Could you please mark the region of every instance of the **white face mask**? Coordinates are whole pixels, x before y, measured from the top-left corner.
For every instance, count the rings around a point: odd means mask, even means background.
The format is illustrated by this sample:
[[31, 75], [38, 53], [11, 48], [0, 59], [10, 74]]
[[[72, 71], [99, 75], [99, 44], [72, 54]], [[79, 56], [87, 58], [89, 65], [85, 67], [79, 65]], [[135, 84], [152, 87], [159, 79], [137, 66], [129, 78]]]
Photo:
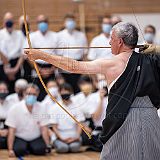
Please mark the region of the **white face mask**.
[[98, 86], [97, 84], [98, 89], [101, 89], [107, 86], [107, 82], [105, 80], [101, 80], [98, 82]]
[[58, 88], [56, 87], [52, 87], [48, 89], [50, 90], [48, 91], [53, 95], [51, 96], [57, 97], [58, 95]]

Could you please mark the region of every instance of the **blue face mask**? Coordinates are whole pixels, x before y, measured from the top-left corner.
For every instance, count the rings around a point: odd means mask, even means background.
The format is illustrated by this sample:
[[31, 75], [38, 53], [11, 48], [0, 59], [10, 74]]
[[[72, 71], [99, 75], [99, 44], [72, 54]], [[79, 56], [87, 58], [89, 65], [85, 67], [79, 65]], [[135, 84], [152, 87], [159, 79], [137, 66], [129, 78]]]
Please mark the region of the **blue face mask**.
[[76, 22], [73, 20], [67, 20], [65, 24], [65, 26], [68, 30], [72, 30], [75, 29], [76, 25]]
[[145, 40], [149, 43], [152, 43], [154, 39], [154, 34], [152, 33], [145, 33], [144, 36]]
[[40, 22], [38, 25], [38, 29], [43, 33], [47, 31], [48, 29], [48, 23], [44, 22]]
[[102, 29], [103, 33], [108, 33], [109, 34], [110, 33], [112, 29], [112, 25], [110, 24], [102, 24]]
[[31, 106], [33, 106], [37, 101], [37, 97], [34, 95], [27, 95], [25, 99], [26, 105]]

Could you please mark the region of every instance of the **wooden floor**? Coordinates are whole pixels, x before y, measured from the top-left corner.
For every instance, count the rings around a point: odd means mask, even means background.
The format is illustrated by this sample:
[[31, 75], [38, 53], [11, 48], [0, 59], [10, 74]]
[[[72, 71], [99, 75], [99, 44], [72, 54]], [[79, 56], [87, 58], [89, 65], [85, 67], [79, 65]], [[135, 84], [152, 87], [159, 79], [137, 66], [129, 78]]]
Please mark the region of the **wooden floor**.
[[[44, 156], [27, 156], [24, 158], [22, 159], [27, 160], [99, 160], [99, 158], [100, 154], [96, 152], [86, 152], [76, 153], [72, 154], [74, 153], [62, 154], [58, 154], [53, 151], [50, 155]], [[9, 159], [8, 154], [6, 150], [0, 150], [0, 160], [17, 160], [17, 158], [10, 158]]]

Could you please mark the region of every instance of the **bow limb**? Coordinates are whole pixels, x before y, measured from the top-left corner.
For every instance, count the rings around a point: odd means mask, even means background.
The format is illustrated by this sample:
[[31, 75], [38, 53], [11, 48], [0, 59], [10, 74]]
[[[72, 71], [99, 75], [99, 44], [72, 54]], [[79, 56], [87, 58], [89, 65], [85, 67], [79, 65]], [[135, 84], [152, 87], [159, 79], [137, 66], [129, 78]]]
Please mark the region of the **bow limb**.
[[[55, 99], [49, 91], [44, 82], [41, 76], [37, 65], [35, 61], [33, 61], [33, 64], [39, 78], [41, 83], [42, 83], [43, 86], [45, 90], [52, 100], [64, 111], [76, 122], [87, 135], [89, 138], [90, 139], [91, 139], [91, 135], [86, 131], [84, 126], [71, 114]], [[27, 40], [29, 47], [30, 50], [32, 50], [31, 40], [30, 39], [28, 27], [26, 19], [26, 13], [25, 0], [22, 0], [22, 4], [24, 19], [25, 28], [26, 32]]]

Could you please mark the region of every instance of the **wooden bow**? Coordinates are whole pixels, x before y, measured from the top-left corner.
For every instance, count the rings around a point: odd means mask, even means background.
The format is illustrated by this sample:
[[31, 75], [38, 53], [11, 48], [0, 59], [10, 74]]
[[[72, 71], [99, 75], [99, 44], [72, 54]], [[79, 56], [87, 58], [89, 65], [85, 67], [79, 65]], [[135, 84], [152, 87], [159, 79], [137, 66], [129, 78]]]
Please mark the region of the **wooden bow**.
[[[84, 126], [71, 114], [55, 99], [49, 91], [44, 82], [40, 73], [37, 65], [35, 61], [33, 61], [33, 64], [39, 78], [41, 83], [42, 83], [43, 86], [45, 90], [52, 100], [65, 112], [76, 122], [87, 135], [89, 138], [90, 139], [91, 139], [91, 135], [86, 131]], [[22, 6], [23, 10], [24, 20], [25, 27], [27, 40], [29, 46], [30, 52], [32, 49], [31, 41], [30, 39], [28, 27], [26, 19], [26, 13], [25, 0], [22, 0]]]

